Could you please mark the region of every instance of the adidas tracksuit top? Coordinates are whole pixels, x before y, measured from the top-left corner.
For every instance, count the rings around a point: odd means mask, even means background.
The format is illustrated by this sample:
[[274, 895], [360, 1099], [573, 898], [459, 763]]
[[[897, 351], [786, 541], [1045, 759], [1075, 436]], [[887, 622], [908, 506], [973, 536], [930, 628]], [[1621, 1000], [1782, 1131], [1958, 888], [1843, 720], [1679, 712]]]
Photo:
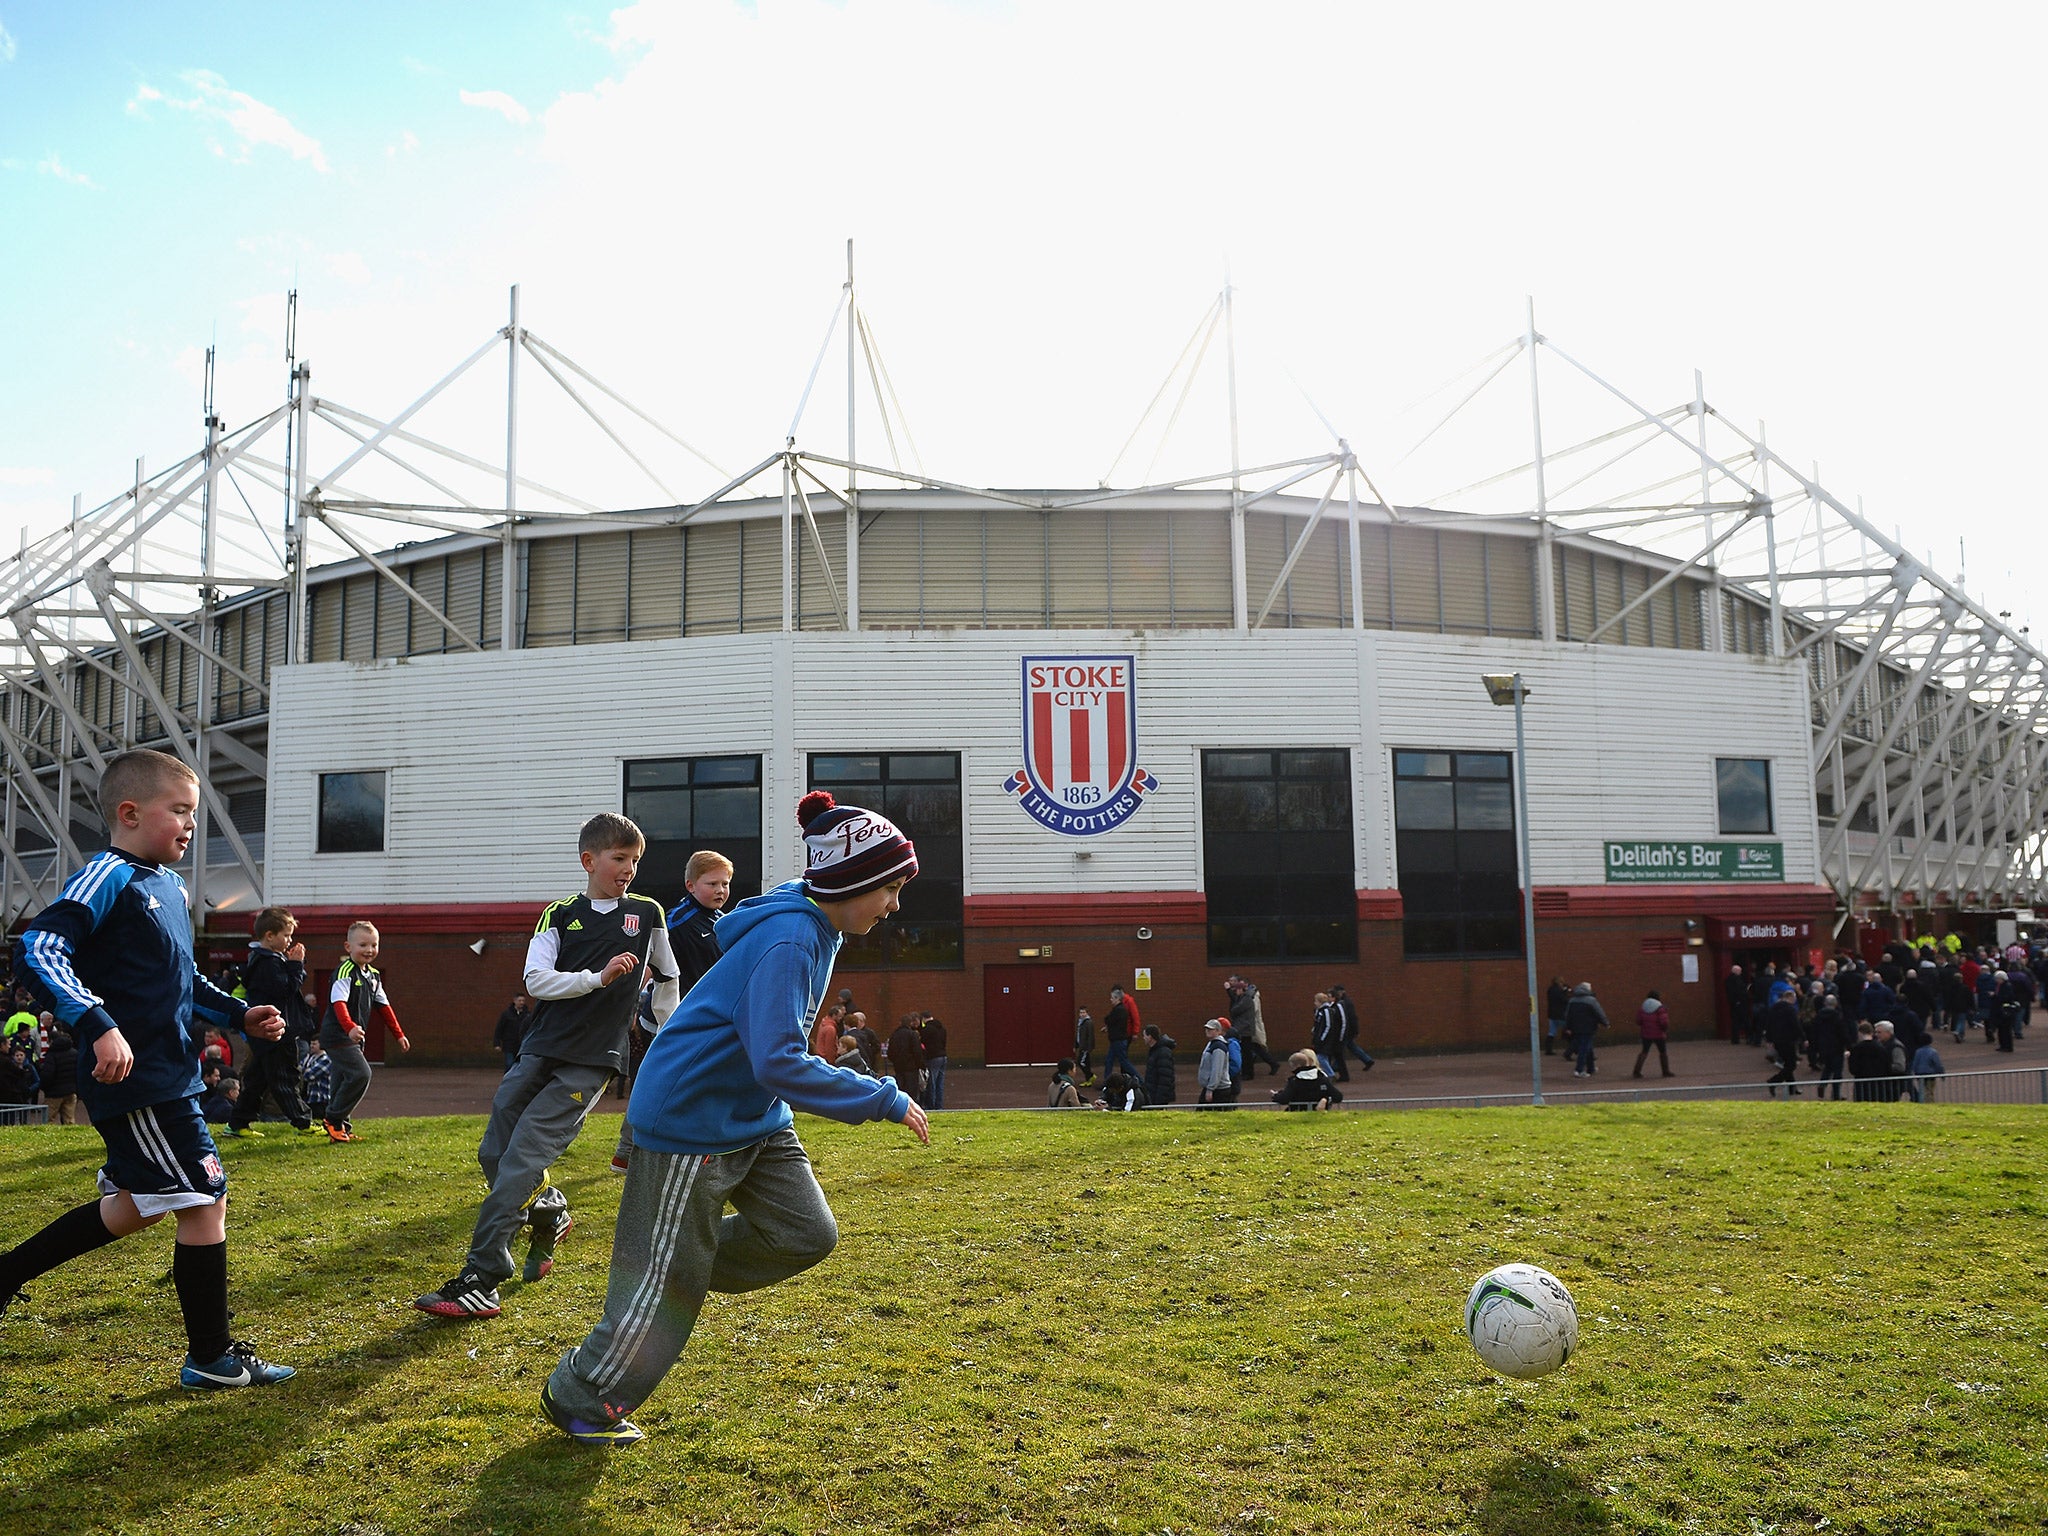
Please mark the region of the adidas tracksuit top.
[[[200, 1062], [205, 1026], [240, 1029], [249, 1007], [200, 975], [194, 962], [187, 890], [176, 872], [113, 848], [95, 855], [67, 881], [57, 899], [32, 919], [15, 943], [15, 974], [26, 980], [76, 1042], [82, 1060], [77, 1092], [95, 1122], [144, 1107], [198, 1096], [202, 1090]], [[92, 1047], [103, 1033], [118, 1027], [135, 1055], [133, 1069], [120, 1084], [103, 1084], [91, 1076]]]
[[636, 1146], [671, 1154], [720, 1155], [755, 1144], [793, 1124], [792, 1107], [850, 1124], [880, 1119], [903, 1122], [911, 1099], [891, 1081], [880, 1081], [824, 1062], [806, 1050], [805, 1031], [823, 999], [842, 937], [797, 880], [741, 903], [715, 925], [722, 956], [675, 1009], [649, 1046], [629, 1100], [628, 1113]]

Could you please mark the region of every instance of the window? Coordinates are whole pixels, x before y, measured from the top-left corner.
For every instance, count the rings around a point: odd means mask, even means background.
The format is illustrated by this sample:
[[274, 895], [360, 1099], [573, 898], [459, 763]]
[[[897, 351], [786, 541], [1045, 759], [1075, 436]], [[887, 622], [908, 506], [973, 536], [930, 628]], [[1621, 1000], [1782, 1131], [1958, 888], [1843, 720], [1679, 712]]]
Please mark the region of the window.
[[760, 893], [762, 879], [761, 760], [756, 756], [631, 761], [625, 764], [624, 813], [640, 827], [648, 844], [633, 888], [672, 907], [683, 899], [685, 870], [691, 853], [707, 849], [721, 853], [735, 865], [729, 904]]
[[1520, 954], [1521, 950], [1518, 873], [1511, 755], [1447, 751], [1395, 751], [1394, 756], [1396, 859], [1404, 912], [1404, 952], [1410, 957], [1464, 957]]
[[1716, 785], [1720, 834], [1770, 834], [1773, 830], [1769, 760], [1716, 758]]
[[813, 754], [809, 760], [809, 787], [828, 791], [840, 802], [878, 810], [897, 825], [916, 846], [920, 872], [903, 890], [900, 911], [864, 936], [847, 935], [838, 963], [846, 968], [960, 968], [963, 964], [963, 845], [959, 755], [955, 753], [868, 753], [864, 754]]
[[1341, 750], [1216, 750], [1202, 753], [1204, 862], [1210, 963], [1356, 958], [1357, 936], [1349, 752]]
[[386, 774], [382, 771], [329, 773], [319, 775], [317, 851], [321, 853], [383, 852], [385, 840], [386, 802]]

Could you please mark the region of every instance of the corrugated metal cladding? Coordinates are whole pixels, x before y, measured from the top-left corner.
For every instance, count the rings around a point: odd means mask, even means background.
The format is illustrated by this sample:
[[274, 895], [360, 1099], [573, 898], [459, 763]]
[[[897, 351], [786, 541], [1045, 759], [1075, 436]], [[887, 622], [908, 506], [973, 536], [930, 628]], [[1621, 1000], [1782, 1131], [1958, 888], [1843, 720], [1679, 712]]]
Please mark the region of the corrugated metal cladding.
[[[1200, 753], [1205, 748], [1342, 748], [1351, 752], [1357, 885], [1368, 890], [1395, 886], [1390, 754], [1395, 748], [1514, 750], [1513, 712], [1488, 703], [1480, 674], [1520, 667], [1533, 689], [1528, 715], [1535, 878], [1540, 885], [1600, 884], [1604, 839], [1715, 839], [1715, 757], [1768, 758], [1787, 881], [1816, 882], [1816, 835], [1802, 664], [1744, 656], [1408, 632], [1031, 629], [708, 636], [482, 656], [465, 653], [282, 669], [274, 692], [268, 833], [271, 897], [316, 905], [544, 900], [576, 876], [575, 831], [592, 811], [620, 807], [627, 759], [760, 753], [764, 763], [764, 868], [777, 878], [801, 869], [793, 819], [809, 752], [942, 751], [961, 753], [969, 893], [1201, 890]], [[1135, 656], [1139, 761], [1160, 786], [1121, 828], [1093, 839], [1064, 838], [1033, 823], [1001, 786], [1022, 764], [1020, 664], [1022, 656], [1100, 653]], [[390, 826], [383, 854], [315, 855], [313, 814], [320, 772], [386, 769]]]
[[[896, 507], [862, 513], [859, 602], [863, 629], [1228, 628], [1232, 621], [1229, 514], [1217, 508], [1073, 508], [1051, 513], [1018, 508]], [[530, 648], [781, 629], [781, 522], [776, 514], [630, 530], [555, 532], [521, 541], [522, 643]], [[1538, 634], [1534, 540], [1524, 534], [1381, 520], [1361, 524], [1361, 608], [1368, 628], [1529, 638]], [[1285, 583], [1274, 585], [1309, 521], [1306, 511], [1256, 509], [1246, 515], [1246, 586], [1251, 618], [1266, 607], [1265, 629], [1348, 628], [1351, 570], [1344, 519], [1328, 515], [1316, 525]], [[386, 579], [365, 570], [312, 581], [310, 658], [317, 661], [440, 653], [463, 645]], [[1586, 639], [1666, 574], [1655, 562], [1560, 544], [1555, 583], [1560, 637]], [[472, 642], [497, 643], [497, 545], [391, 563]], [[801, 630], [843, 629], [845, 546], [843, 511], [815, 509], [816, 536], [796, 518], [795, 614]], [[1702, 649], [1702, 582], [1676, 581], [1598, 637], [1606, 645]], [[1761, 652], [1763, 621], [1752, 605], [1730, 595], [1729, 649]]]

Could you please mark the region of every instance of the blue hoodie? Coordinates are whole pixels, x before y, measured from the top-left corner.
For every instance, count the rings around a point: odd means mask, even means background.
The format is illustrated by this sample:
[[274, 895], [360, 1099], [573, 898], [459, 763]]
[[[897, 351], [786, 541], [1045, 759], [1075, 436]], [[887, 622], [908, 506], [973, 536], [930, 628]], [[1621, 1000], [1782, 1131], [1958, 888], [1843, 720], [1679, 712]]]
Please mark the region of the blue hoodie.
[[911, 1101], [895, 1084], [837, 1068], [808, 1053], [805, 1034], [829, 983], [842, 937], [797, 880], [738, 904], [714, 929], [723, 954], [666, 1021], [647, 1051], [629, 1101], [628, 1114], [636, 1145], [669, 1154], [719, 1155], [755, 1144], [793, 1124], [792, 1107], [851, 1124], [885, 1118], [902, 1123]]

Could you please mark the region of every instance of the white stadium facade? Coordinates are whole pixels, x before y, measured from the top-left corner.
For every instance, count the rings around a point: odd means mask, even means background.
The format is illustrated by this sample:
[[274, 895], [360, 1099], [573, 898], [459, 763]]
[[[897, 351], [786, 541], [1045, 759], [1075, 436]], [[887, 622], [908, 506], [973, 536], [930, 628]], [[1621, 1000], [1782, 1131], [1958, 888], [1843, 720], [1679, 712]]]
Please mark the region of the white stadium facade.
[[[1232, 972], [1257, 980], [1278, 1042], [1305, 1039], [1311, 994], [1341, 980], [1362, 1003], [1374, 1047], [1512, 1044], [1527, 1039], [1514, 710], [1495, 707], [1482, 676], [1522, 674], [1533, 945], [1543, 978], [1593, 979], [1614, 1007], [1660, 987], [1681, 1033], [1726, 1031], [1719, 979], [1737, 961], [1794, 960], [1928, 932], [1988, 940], [2047, 897], [2048, 662], [2026, 637], [1695, 394], [1661, 412], [1628, 400], [1530, 326], [1469, 374], [1433, 435], [1492, 390], [1519, 393], [1522, 437], [1485, 477], [1445, 495], [1390, 502], [1341, 438], [1280, 463], [1238, 464], [1235, 431], [1214, 433], [1210, 474], [1063, 490], [971, 488], [903, 464], [909, 433], [849, 283], [840, 312], [849, 385], [871, 383], [864, 435], [821, 453], [788, 441], [737, 473], [696, 467], [704, 494], [677, 494], [691, 445], [519, 323], [519, 313], [408, 409], [379, 417], [317, 395], [302, 365], [278, 408], [232, 432], [208, 410], [206, 448], [24, 547], [7, 566], [4, 900], [16, 928], [104, 838], [93, 796], [106, 757], [133, 744], [179, 753], [202, 775], [204, 828], [186, 867], [207, 955], [233, 960], [265, 900], [299, 913], [316, 973], [332, 969], [351, 918], [378, 922], [394, 998], [428, 1061], [483, 1060], [539, 907], [576, 886], [575, 830], [594, 810], [625, 810], [651, 839], [640, 885], [671, 901], [693, 848], [728, 852], [743, 894], [801, 871], [793, 805], [812, 786], [889, 811], [918, 842], [923, 868], [898, 919], [844, 955], [839, 980], [874, 1018], [929, 1007], [948, 1023], [956, 1061], [1042, 1062], [1063, 1053], [1077, 1006], [1102, 1014], [1114, 984], [1191, 1050]], [[540, 483], [518, 466], [543, 391], [653, 494]], [[432, 436], [434, 406], [490, 364], [507, 382], [494, 449]], [[1225, 292], [1147, 415], [1171, 432], [1211, 339], [1234, 323]], [[1608, 424], [1545, 447], [1545, 391], [1569, 380], [1606, 404]]]

